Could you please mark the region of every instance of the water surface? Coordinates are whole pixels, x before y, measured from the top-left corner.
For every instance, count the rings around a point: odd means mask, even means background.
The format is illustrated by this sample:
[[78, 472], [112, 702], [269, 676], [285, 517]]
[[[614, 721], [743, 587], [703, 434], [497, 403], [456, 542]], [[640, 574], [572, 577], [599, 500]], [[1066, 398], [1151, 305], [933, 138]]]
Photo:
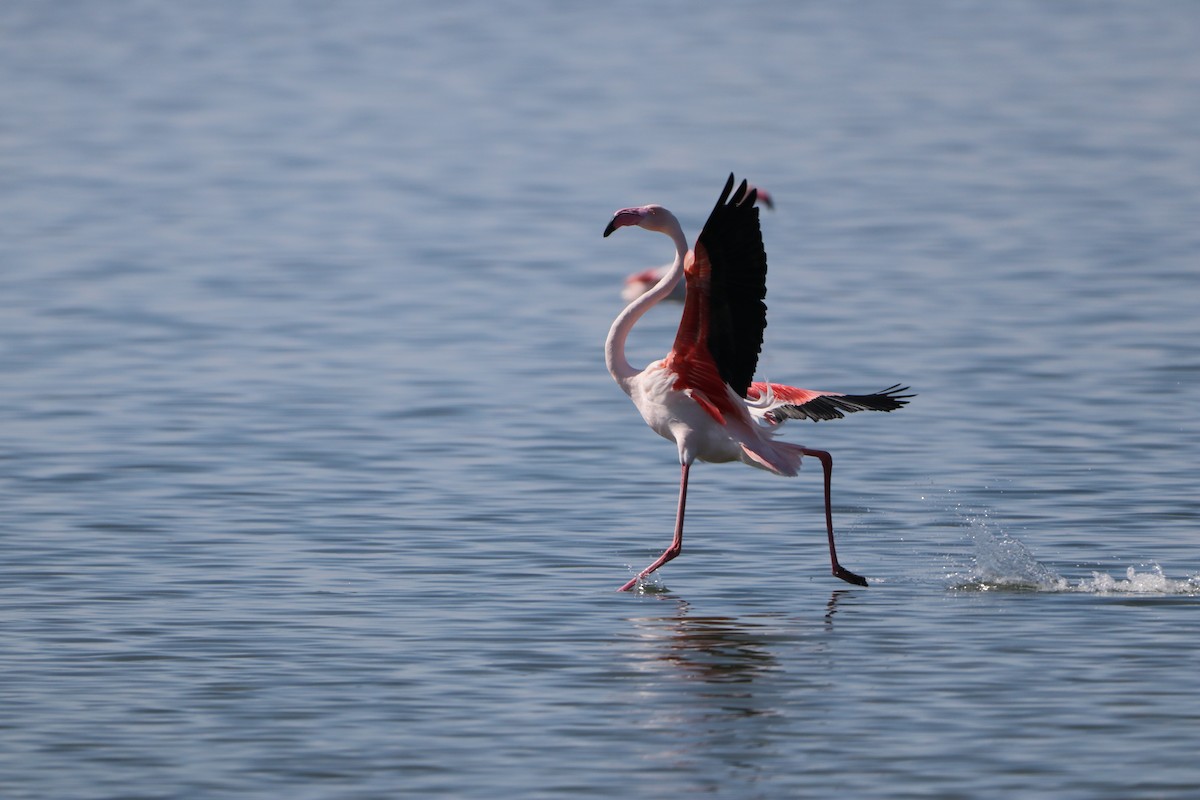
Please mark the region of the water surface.
[[[1190, 3], [756, 4], [705, 9], [674, 2], [547, 10], [516, 3], [325, 6], [269, 1], [199, 6], [9, 3], [0, 12], [0, 683], [0, 780], [5, 798], [714, 796], [719, 797], [1193, 797], [1199, 785], [1198, 575], [1196, 258], [1200, 250], [1200, 11]], [[695, 469], [684, 554], [638, 594], [612, 591], [668, 544], [677, 476], [673, 447], [650, 433], [603, 369], [601, 347], [626, 273], [668, 260], [670, 243], [637, 230], [600, 238], [614, 208], [658, 201], [696, 232], [731, 170], [771, 190], [778, 206], [762, 217], [771, 270], [764, 376], [812, 388], [864, 392], [905, 381], [920, 395], [903, 411], [793, 427], [790, 439], [834, 452], [839, 556], [873, 584], [858, 590], [828, 577], [818, 470], [789, 481], [733, 465]], [[634, 330], [632, 359], [649, 361], [669, 347], [679, 309], [659, 308]]]

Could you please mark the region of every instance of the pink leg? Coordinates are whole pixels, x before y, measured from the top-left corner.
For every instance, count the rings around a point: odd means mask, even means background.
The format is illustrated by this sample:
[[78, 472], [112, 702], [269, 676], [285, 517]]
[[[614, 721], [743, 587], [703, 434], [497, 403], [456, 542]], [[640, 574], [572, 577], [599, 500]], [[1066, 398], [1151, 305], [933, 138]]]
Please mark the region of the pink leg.
[[829, 547], [832, 567], [832, 575], [853, 584], [863, 586], [868, 586], [866, 579], [842, 567], [838, 561], [834, 540], [831, 505], [831, 485], [832, 457], [830, 453], [825, 451], [802, 448], [802, 453], [818, 458], [822, 464], [824, 476], [825, 510]]
[[672, 543], [660, 557], [636, 576], [621, 587], [618, 591], [627, 591], [636, 586], [638, 582], [681, 553], [682, 543], [682, 532], [686, 499], [687, 485], [690, 464], [682, 464], [677, 515]]

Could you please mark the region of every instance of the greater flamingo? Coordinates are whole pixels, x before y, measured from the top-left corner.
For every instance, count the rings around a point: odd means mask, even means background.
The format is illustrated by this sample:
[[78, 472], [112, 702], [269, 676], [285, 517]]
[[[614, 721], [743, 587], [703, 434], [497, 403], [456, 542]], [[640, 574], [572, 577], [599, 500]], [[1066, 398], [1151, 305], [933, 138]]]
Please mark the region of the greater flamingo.
[[[767, 264], [755, 205], [756, 191], [743, 180], [735, 193], [732, 173], [691, 252], [677, 217], [658, 204], [618, 210], [603, 232], [606, 237], [622, 226], [636, 226], [669, 236], [677, 251], [669, 271], [650, 291], [634, 300], [614, 319], [605, 344], [606, 365], [616, 382], [628, 394], [651, 429], [677, 444], [681, 473], [673, 541], [661, 556], [619, 589], [626, 591], [680, 553], [689, 472], [693, 461], [739, 462], [784, 476], [796, 476], [803, 455], [820, 459], [824, 476], [825, 519], [833, 575], [852, 584], [867, 586], [867, 580], [840, 565], [835, 549], [831, 507], [831, 453], [777, 440], [775, 429], [788, 419], [828, 420], [861, 410], [892, 411], [908, 403], [907, 387], [896, 385], [869, 395], [852, 395], [807, 390], [779, 384], [753, 381], [766, 323], [765, 284]], [[632, 326], [652, 307], [667, 297], [685, 275], [687, 290], [681, 322], [671, 351], [641, 371], [628, 364], [624, 346]]]
[[[646, 269], [627, 276], [620, 296], [629, 303], [644, 294], [654, 287], [671, 270], [671, 264], [665, 264], [660, 266]], [[760, 187], [749, 186], [748, 188], [756, 191], [756, 203], [773, 210], [775, 205], [772, 196], [764, 189]], [[681, 281], [676, 283], [673, 289], [663, 300], [681, 302], [685, 299], [685, 282]]]

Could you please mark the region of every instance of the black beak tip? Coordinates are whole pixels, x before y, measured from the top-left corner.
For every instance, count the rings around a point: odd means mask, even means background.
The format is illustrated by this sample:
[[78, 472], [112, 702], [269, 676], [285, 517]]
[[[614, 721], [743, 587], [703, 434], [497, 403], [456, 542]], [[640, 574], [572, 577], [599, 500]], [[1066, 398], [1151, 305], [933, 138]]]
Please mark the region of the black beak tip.
[[616, 230], [615, 220], [609, 223], [604, 230], [603, 237], [606, 238]]

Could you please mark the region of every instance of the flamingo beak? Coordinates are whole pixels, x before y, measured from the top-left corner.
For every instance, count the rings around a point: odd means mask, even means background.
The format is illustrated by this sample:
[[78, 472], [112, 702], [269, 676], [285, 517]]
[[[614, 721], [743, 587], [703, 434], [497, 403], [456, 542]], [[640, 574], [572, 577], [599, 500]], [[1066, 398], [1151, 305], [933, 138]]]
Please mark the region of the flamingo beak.
[[619, 210], [615, 213], [613, 218], [608, 224], [604, 231], [603, 237], [607, 237], [617, 229], [624, 226], [639, 225], [645, 216], [644, 210], [637, 208], [627, 208]]

